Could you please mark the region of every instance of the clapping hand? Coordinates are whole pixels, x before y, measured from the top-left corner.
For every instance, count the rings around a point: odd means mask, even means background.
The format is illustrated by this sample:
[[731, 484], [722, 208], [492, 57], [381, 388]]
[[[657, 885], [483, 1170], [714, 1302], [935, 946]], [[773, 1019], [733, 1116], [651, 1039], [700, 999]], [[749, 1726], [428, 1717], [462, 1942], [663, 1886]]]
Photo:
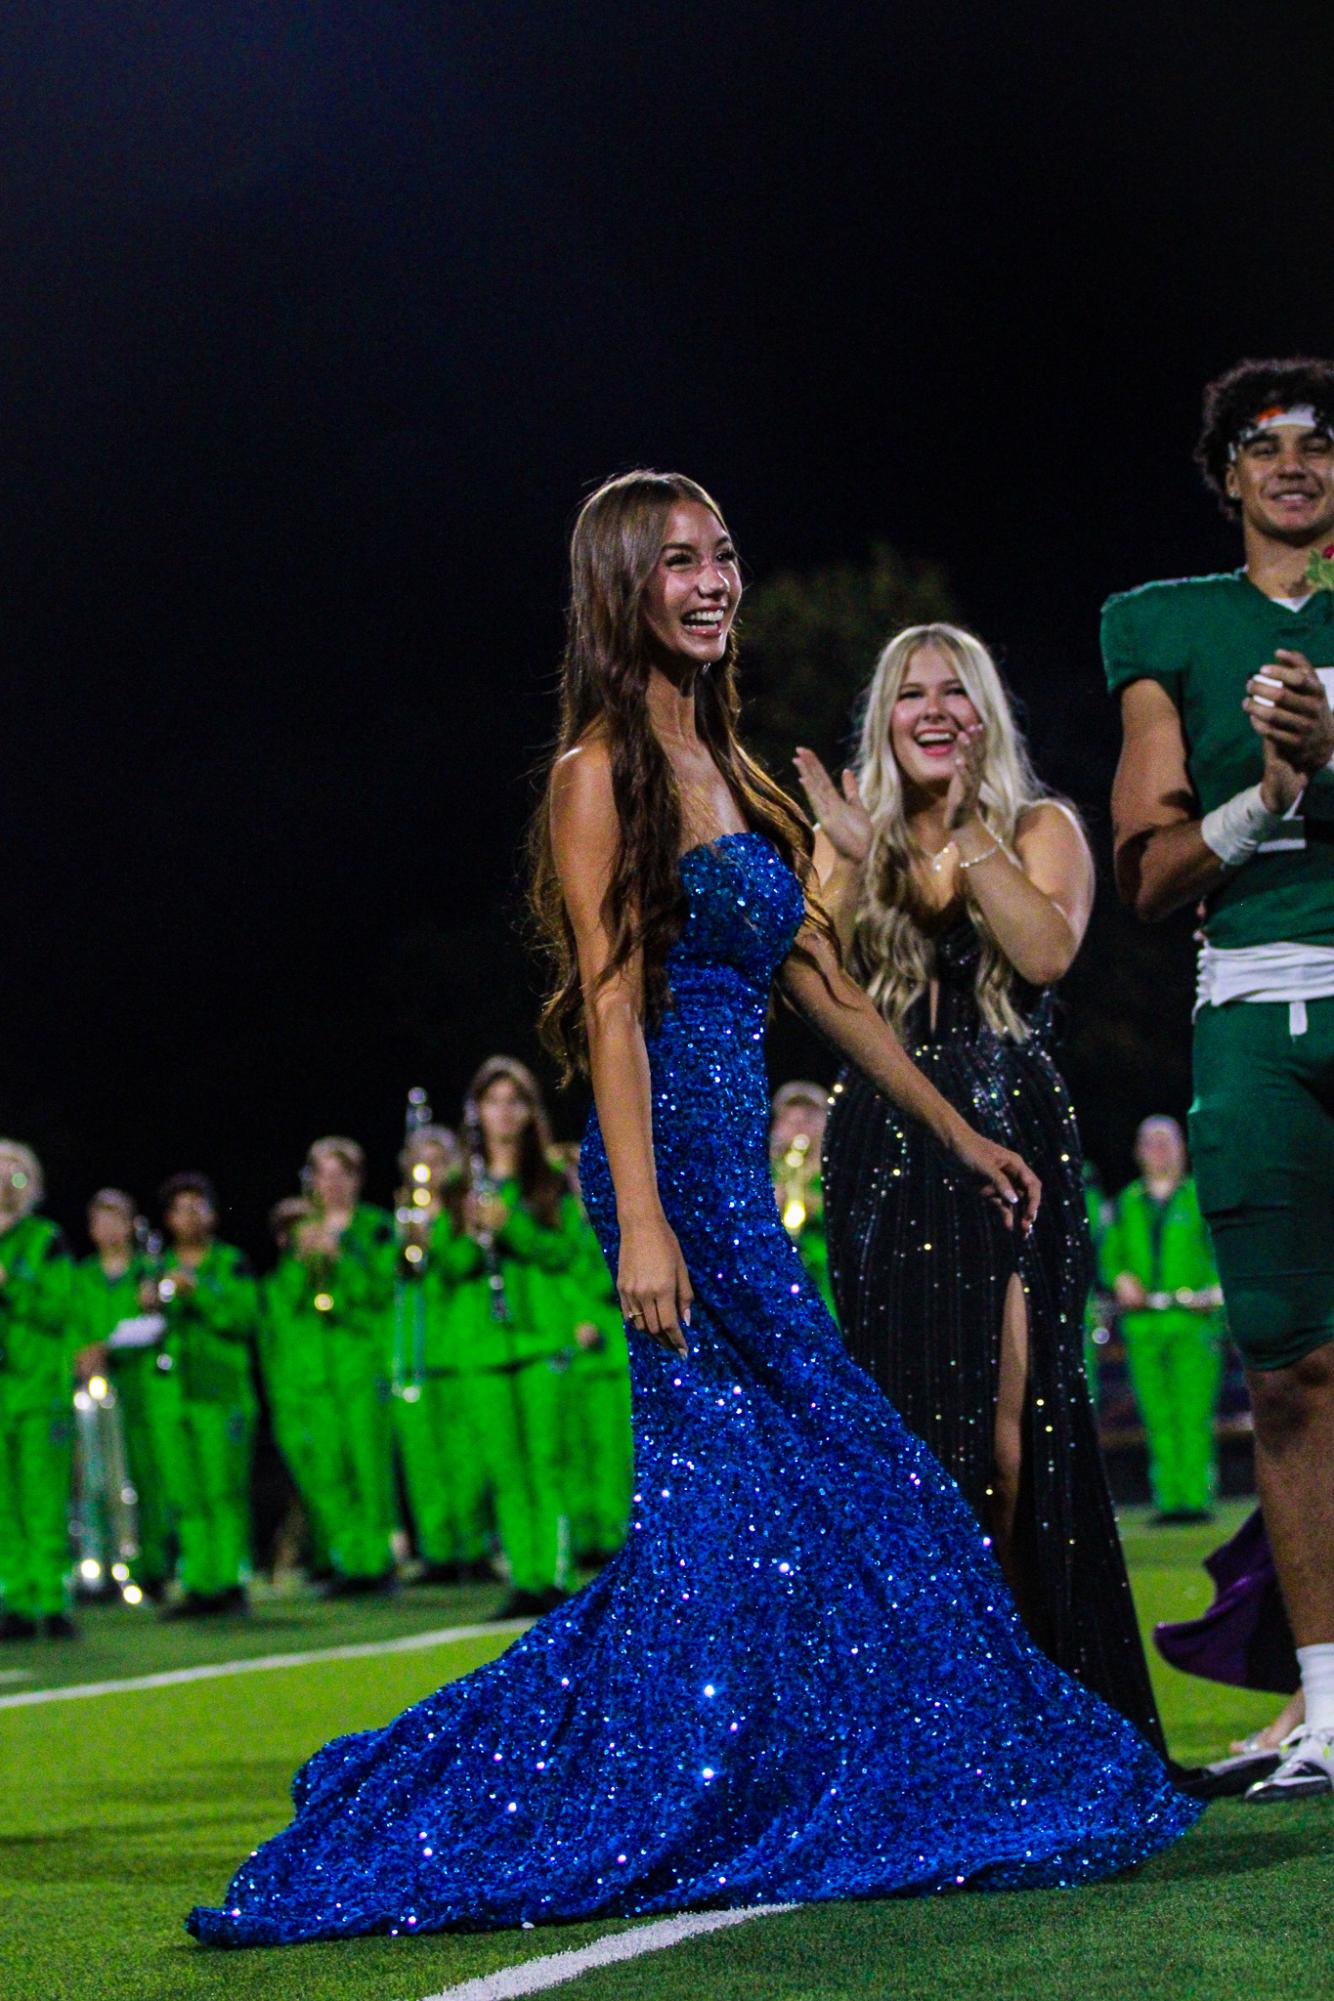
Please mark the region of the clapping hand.
[[836, 786], [816, 753], [798, 746], [793, 761], [813, 817], [840, 857], [855, 864], [863, 862], [869, 852], [873, 831], [871, 818], [861, 798], [856, 775], [850, 768], [842, 771], [841, 786]]
[[978, 723], [961, 727], [956, 738], [954, 753], [951, 763], [951, 777], [946, 799], [946, 824], [952, 834], [977, 816], [985, 767], [986, 735], [984, 725]]
[[1318, 673], [1304, 654], [1290, 649], [1277, 649], [1274, 662], [1266, 664], [1247, 682], [1247, 693], [1242, 705], [1268, 750], [1271, 744], [1281, 757], [1299, 771], [1311, 775], [1334, 759], [1334, 716]]

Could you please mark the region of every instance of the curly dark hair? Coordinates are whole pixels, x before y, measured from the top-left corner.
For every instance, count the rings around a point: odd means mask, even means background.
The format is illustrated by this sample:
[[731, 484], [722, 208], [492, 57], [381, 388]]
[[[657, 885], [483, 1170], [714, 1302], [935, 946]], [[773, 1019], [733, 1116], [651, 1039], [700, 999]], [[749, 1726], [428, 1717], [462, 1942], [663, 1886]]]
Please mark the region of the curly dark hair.
[[[603, 983], [642, 953], [646, 1027], [656, 1028], [670, 1002], [666, 957], [682, 927], [687, 904], [679, 866], [683, 819], [680, 795], [672, 767], [649, 722], [647, 695], [651, 664], [640, 611], [672, 506], [684, 500], [704, 505], [723, 527], [721, 509], [700, 485], [680, 474], [639, 469], [608, 480], [583, 504], [570, 544], [572, 584], [562, 676], [560, 730], [531, 837], [532, 904], [552, 975], [541, 1023], [544, 1045], [561, 1062], [563, 1082], [588, 1062], [582, 990], [574, 940], [552, 854], [550, 823], [551, 774], [562, 756], [583, 739], [600, 735], [608, 747], [622, 839], [605, 901], [612, 948]], [[732, 631], [724, 658], [696, 684], [696, 724], [748, 827], [765, 833], [808, 891], [813, 889], [813, 831], [793, 802], [745, 750], [737, 738], [736, 637]], [[811, 920], [835, 943], [829, 922], [815, 903]]]
[[1205, 481], [1227, 516], [1236, 518], [1240, 510], [1237, 502], [1226, 492], [1226, 478], [1230, 449], [1247, 423], [1270, 405], [1292, 406], [1310, 403], [1320, 420], [1334, 429], [1334, 363], [1309, 356], [1286, 359], [1244, 360], [1208, 384], [1203, 397], [1203, 426], [1194, 456]]

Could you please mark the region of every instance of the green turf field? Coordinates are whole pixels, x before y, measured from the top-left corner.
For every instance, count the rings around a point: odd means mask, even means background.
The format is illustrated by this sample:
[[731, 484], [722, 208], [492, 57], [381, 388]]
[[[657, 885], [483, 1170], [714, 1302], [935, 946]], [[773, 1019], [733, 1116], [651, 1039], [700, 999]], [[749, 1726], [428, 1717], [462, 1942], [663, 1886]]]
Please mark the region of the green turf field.
[[[257, 1995], [301, 2001], [421, 2001], [466, 1980], [632, 1928], [610, 1924], [484, 1937], [362, 1941], [273, 1952], [204, 1954], [185, 1937], [180, 1922], [192, 1903], [216, 1901], [234, 1864], [285, 1820], [289, 1774], [305, 1755], [334, 1732], [367, 1727], [502, 1649], [511, 1635], [504, 1630], [415, 1650], [292, 1666], [0, 1711], [0, 1995], [7, 2001], [242, 2001]], [[774, 1916], [582, 1976], [555, 1992], [620, 2001], [835, 2001], [852, 1996], [898, 2001], [943, 1996], [975, 2001], [1257, 2001], [1334, 1996], [1334, 1803], [1262, 1810], [1231, 1802], [1215, 1806], [1181, 1846], [1130, 1878], [1083, 1891], [825, 1906]], [[473, 1624], [494, 1607], [499, 1591], [475, 1590], [405, 1593], [392, 1603], [337, 1607], [295, 1598], [263, 1600], [249, 1622], [172, 1628], [123, 1609], [87, 1612], [79, 1645], [0, 1649], [0, 1697], [248, 1658], [365, 1644]], [[1220, 1528], [1152, 1530], [1127, 1517], [1127, 1546], [1145, 1623], [1202, 1609], [1209, 1595], [1198, 1561], [1240, 1513], [1234, 1508]], [[1229, 1737], [1266, 1719], [1271, 1703], [1163, 1672], [1157, 1677], [1173, 1749], [1186, 1762], [1219, 1755]]]

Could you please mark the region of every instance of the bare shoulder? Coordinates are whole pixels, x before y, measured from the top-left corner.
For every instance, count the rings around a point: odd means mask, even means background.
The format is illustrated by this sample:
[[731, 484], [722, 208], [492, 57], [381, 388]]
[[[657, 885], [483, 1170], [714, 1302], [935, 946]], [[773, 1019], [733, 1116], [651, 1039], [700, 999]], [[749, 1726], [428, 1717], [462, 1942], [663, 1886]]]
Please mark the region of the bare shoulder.
[[1083, 823], [1074, 808], [1064, 801], [1053, 796], [1036, 802], [1021, 815], [1016, 828], [1016, 844], [1021, 848], [1034, 843], [1071, 853], [1089, 854], [1089, 843]]
[[610, 757], [604, 740], [590, 735], [562, 755], [553, 767], [549, 797], [550, 829], [553, 857], [572, 913], [590, 899], [598, 906], [614, 865], [620, 841], [620, 823], [613, 791]]
[[602, 736], [589, 735], [563, 754], [554, 764], [551, 776], [550, 797], [553, 831], [579, 826], [594, 827], [608, 814], [615, 820], [610, 753]]

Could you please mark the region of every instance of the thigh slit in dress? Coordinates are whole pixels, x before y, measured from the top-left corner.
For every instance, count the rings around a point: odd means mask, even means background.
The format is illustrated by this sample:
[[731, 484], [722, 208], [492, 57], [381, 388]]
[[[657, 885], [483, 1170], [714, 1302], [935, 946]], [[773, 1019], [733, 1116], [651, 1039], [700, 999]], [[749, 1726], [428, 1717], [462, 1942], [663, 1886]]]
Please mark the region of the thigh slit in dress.
[[916, 1063], [972, 1125], [1020, 1154], [1043, 1181], [1043, 1200], [1034, 1233], [1024, 1242], [971, 1188], [926, 1133], [909, 1123], [858, 1073], [846, 1070], [837, 1082], [825, 1141], [824, 1180], [831, 1279], [847, 1348], [959, 1484], [983, 1525], [990, 1525], [1002, 1321], [1007, 1288], [1016, 1271], [1024, 1287], [1028, 1325], [1028, 1369], [1022, 1428], [1022, 1475], [1013, 1542], [1031, 1635], [1051, 1658], [1127, 1717], [1161, 1751], [1163, 1741], [1107, 1483], [1083, 1363], [1084, 1308], [1094, 1269], [1081, 1178], [1082, 1152], [1068, 1091], [1052, 1060], [1053, 995], [1020, 987], [1015, 997], [1031, 1028], [1027, 1041], [1001, 1037], [981, 1022], [974, 995], [980, 944], [972, 923], [956, 911], [937, 930], [934, 1020], [925, 994], [910, 1009], [902, 1037]]

